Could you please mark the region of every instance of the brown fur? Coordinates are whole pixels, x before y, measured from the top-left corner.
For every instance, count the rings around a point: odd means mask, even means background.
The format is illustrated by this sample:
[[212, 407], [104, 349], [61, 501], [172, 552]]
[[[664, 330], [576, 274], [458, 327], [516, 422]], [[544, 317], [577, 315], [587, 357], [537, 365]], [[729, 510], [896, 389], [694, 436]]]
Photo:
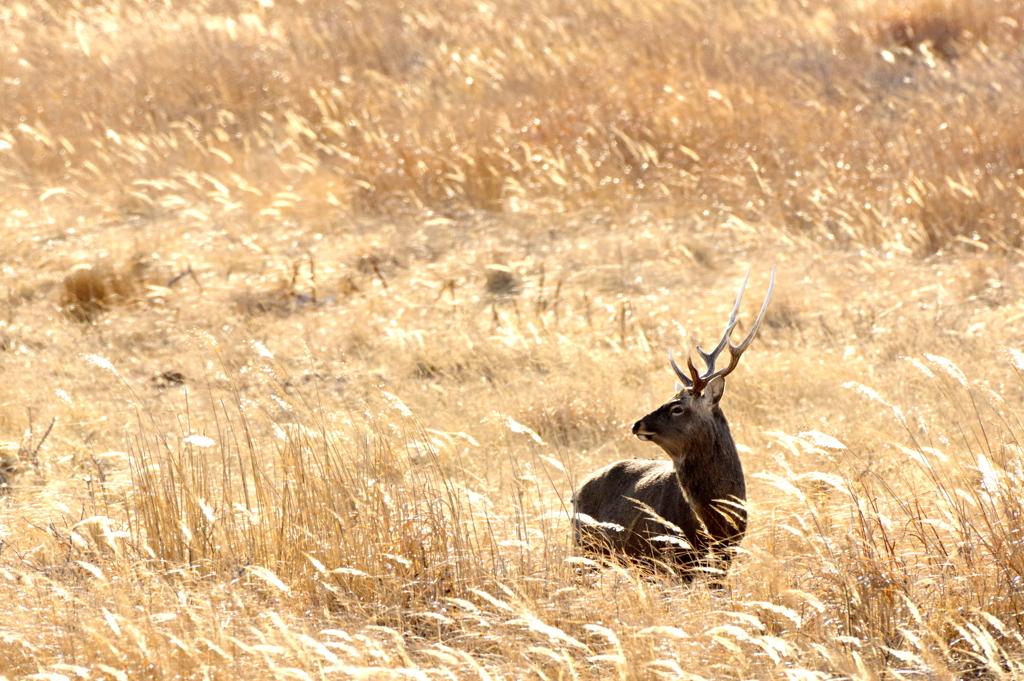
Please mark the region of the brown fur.
[[578, 545], [591, 552], [679, 570], [687, 580], [701, 572], [721, 573], [728, 569], [735, 548], [746, 531], [745, 484], [742, 466], [726, 420], [718, 404], [724, 389], [724, 378], [717, 378], [697, 397], [688, 387], [634, 425], [633, 433], [657, 443], [669, 456], [672, 461], [622, 460], [591, 474], [582, 484], [574, 498], [574, 537]]

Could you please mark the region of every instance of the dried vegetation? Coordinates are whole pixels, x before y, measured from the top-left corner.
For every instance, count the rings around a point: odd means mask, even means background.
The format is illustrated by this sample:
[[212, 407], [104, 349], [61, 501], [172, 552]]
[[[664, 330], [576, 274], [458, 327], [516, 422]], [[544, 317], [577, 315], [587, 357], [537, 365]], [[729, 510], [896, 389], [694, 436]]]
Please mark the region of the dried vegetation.
[[[1012, 679], [1024, 676], [1021, 410], [1024, 318], [1021, 4], [1015, 0], [765, 0], [331, 2], [327, 0], [13, 0], [0, 13], [0, 679], [248, 678], [589, 679]], [[589, 573], [570, 549], [567, 510], [575, 481], [614, 459], [660, 454], [628, 436], [628, 426], [671, 393], [665, 350], [717, 338], [733, 289], [748, 265], [759, 288], [772, 265], [779, 265], [777, 300], [723, 400], [748, 472], [751, 528], [724, 592], [613, 569]]]

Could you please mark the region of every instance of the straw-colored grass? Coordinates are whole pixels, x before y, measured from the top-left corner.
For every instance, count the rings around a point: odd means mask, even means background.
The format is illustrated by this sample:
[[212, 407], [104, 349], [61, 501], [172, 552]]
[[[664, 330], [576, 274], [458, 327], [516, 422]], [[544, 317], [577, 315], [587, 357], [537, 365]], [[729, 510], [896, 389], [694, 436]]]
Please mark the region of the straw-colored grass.
[[[1024, 271], [1019, 263], [1024, 196], [1019, 61], [1024, 6], [1012, 0], [741, 0], [340, 3], [317, 0], [32, 0], [0, 8], [0, 679], [463, 679], [1012, 679], [1024, 677], [1024, 540], [1021, 536]], [[758, 293], [776, 264], [779, 284], [765, 324], [728, 385], [723, 403], [747, 471], [751, 528], [723, 591], [613, 568], [594, 571], [572, 550], [567, 512], [575, 483], [614, 459], [664, 455], [629, 435], [628, 426], [672, 394], [666, 351], [716, 342], [744, 271]]]

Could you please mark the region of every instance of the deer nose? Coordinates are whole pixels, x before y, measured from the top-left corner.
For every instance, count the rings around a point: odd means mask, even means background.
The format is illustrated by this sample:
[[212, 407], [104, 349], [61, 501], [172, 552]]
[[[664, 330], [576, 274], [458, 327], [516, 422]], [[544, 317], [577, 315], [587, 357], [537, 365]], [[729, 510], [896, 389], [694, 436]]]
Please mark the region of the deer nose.
[[643, 418], [634, 424], [632, 428], [632, 433], [640, 439], [646, 441], [651, 440], [651, 433], [644, 428], [643, 423]]

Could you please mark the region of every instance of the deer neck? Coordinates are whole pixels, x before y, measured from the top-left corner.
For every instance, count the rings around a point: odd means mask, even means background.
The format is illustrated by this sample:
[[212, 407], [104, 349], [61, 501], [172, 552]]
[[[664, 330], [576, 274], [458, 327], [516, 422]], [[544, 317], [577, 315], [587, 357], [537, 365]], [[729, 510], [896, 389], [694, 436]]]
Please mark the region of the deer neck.
[[720, 410], [716, 407], [714, 416], [704, 436], [691, 441], [677, 452], [670, 452], [678, 480], [687, 501], [715, 539], [737, 534], [735, 528], [723, 523], [721, 513], [714, 508], [723, 502], [742, 502], [746, 499], [744, 475], [736, 447], [727, 423]]

